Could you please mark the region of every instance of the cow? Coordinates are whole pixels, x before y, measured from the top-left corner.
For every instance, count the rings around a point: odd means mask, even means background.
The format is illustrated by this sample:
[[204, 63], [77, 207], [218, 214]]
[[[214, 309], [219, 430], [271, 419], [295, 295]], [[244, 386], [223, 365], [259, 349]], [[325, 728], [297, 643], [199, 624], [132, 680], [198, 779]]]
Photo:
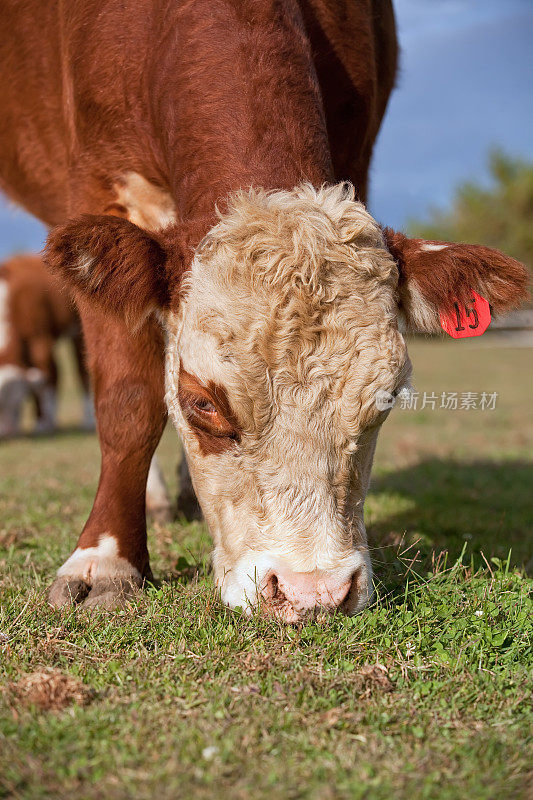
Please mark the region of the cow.
[[83, 427], [90, 429], [95, 425], [88, 376], [84, 363], [80, 321], [73, 301], [63, 290], [58, 280], [52, 276], [39, 256], [30, 253], [14, 256], [0, 264], [0, 437], [14, 436], [20, 432], [20, 419], [24, 402], [29, 396], [34, 400], [36, 408], [35, 432], [48, 433], [56, 429], [58, 368], [54, 350], [58, 338], [69, 338], [73, 344], [78, 372], [83, 391]]
[[182, 439], [192, 481], [214, 542], [213, 570], [223, 602], [251, 613], [257, 607], [290, 623], [322, 610], [355, 614], [372, 598], [372, 572], [363, 514], [376, 438], [387, 413], [375, 400], [383, 391], [393, 396], [408, 385], [411, 367], [398, 319], [429, 333], [440, 330], [439, 317], [478, 291], [498, 313], [518, 304], [526, 294], [526, 270], [518, 262], [484, 246], [422, 241], [379, 226], [364, 207], [372, 148], [396, 76], [397, 44], [391, 0], [154, 0], [150, 1], [72, 0], [67, 4], [30, 0], [5, 6], [1, 51], [0, 177], [7, 193], [50, 226], [46, 262], [75, 295], [82, 318], [94, 390], [102, 463], [95, 503], [73, 553], [60, 568], [47, 596], [54, 607], [77, 604], [86, 609], [119, 607], [150, 577], [144, 494], [149, 465], [169, 413]]

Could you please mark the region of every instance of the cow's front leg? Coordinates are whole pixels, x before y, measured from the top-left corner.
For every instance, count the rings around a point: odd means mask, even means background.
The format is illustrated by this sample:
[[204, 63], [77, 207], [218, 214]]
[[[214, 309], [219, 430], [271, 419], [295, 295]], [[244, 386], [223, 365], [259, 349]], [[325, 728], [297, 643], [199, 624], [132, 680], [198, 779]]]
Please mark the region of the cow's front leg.
[[49, 593], [49, 602], [57, 607], [79, 602], [85, 607], [115, 608], [123, 604], [150, 573], [147, 545], [145, 511], [145, 493], [150, 461], [161, 436], [166, 418], [164, 402], [164, 364], [162, 335], [156, 323], [150, 320], [135, 334], [130, 334], [124, 324], [93, 309], [81, 308], [95, 396], [95, 407], [102, 459], [100, 481], [92, 510], [75, 550], [59, 570]]

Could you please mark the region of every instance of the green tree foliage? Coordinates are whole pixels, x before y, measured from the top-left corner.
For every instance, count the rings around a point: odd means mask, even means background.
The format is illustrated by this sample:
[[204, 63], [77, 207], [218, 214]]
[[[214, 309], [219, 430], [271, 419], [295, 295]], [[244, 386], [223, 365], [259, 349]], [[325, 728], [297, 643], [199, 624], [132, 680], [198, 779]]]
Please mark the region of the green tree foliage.
[[533, 272], [533, 163], [509, 156], [497, 150], [490, 154], [489, 161], [491, 185], [487, 188], [473, 182], [466, 182], [457, 188], [451, 208], [447, 211], [434, 209], [427, 221], [411, 220], [408, 227], [411, 235], [438, 240], [477, 243], [497, 248], [523, 262]]

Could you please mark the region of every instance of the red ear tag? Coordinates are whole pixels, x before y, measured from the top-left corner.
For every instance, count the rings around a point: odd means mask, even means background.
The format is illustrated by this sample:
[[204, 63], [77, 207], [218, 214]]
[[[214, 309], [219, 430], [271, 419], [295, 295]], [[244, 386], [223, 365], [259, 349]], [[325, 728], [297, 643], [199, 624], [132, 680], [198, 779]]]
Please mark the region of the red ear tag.
[[440, 320], [443, 330], [455, 339], [473, 337], [482, 335], [486, 330], [491, 320], [490, 306], [487, 300], [476, 292], [472, 290], [470, 293], [470, 299], [465, 303], [454, 302], [453, 307], [453, 311], [446, 313], [440, 312]]

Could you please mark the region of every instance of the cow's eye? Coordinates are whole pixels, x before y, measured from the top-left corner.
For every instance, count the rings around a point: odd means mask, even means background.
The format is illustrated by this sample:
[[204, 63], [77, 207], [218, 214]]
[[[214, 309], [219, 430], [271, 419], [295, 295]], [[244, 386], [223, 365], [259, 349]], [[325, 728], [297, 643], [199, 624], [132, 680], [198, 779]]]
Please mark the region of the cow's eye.
[[[228, 440], [238, 441], [240, 437], [240, 429], [236, 418], [232, 410], [225, 389], [212, 383], [207, 386], [203, 384], [194, 376], [180, 368], [180, 379], [178, 389], [178, 398], [183, 414], [189, 425], [197, 434], [208, 435], [219, 440], [218, 449], [223, 439]], [[210, 443], [211, 453], [215, 451]]]
[[190, 396], [182, 397], [181, 402], [187, 416], [194, 422], [196, 420], [203, 421], [211, 428], [212, 426], [214, 433], [225, 432], [228, 427], [228, 423], [224, 416], [208, 398], [201, 396]]
[[218, 414], [217, 410], [213, 404], [204, 398], [196, 398], [193, 402], [194, 410], [201, 414], [209, 415], [213, 416]]
[[208, 398], [200, 395], [194, 395], [183, 391], [180, 395], [180, 402], [184, 415], [191, 426], [195, 428], [217, 437], [227, 437], [233, 439], [238, 438], [234, 425]]

